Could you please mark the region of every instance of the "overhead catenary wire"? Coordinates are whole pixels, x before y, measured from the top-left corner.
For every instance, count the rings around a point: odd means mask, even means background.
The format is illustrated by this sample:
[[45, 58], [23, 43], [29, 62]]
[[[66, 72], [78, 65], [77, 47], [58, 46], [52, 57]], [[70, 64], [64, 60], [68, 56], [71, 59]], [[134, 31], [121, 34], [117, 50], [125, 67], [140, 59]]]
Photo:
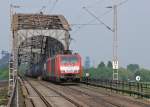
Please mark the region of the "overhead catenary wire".
[[84, 10], [88, 12], [91, 16], [95, 17], [95, 19], [101, 23], [103, 25], [109, 30], [113, 32], [113, 29], [111, 28], [107, 25], [99, 18], [94, 14], [85, 7], [83, 7]]
[[124, 0], [120, 2], [116, 5], [119, 6], [120, 6], [128, 2], [130, 0]]
[[[77, 30], [73, 31], [72, 34], [74, 34], [81, 30], [83, 28], [87, 26], [91, 26], [89, 25], [91, 24], [96, 20], [94, 19], [93, 19], [89, 21], [85, 24], [81, 24], [80, 26], [78, 25], [74, 25], [72, 26], [77, 26]], [[108, 13], [112, 12], [112, 9], [110, 9], [108, 10], [101, 15], [100, 16], [101, 18], [108, 14]], [[99, 25], [101, 25], [100, 23]], [[92, 24], [92, 26], [93, 26], [93, 25]]]
[[[85, 7], [82, 8], [86, 11], [98, 21], [103, 25], [109, 30], [113, 32], [114, 32], [114, 29], [113, 29], [107, 25], [98, 17], [93, 13], [90, 11]], [[122, 5], [128, 1], [129, 0], [125, 0], [121, 2], [116, 5], [117, 6], [118, 6]]]
[[[93, 22], [95, 20], [92, 20], [88, 22], [86, 23], [81, 23], [75, 24], [77, 23], [73, 24], [69, 24], [73, 27], [76, 26], [78, 27], [79, 30], [81, 25], [82, 27], [80, 28], [83, 28], [83, 26], [97, 26], [101, 25], [97, 23], [96, 24], [90, 23], [89, 22]], [[93, 0], [95, 1], [91, 1], [93, 2], [86, 5], [88, 6], [83, 6], [89, 8], [90, 8], [94, 6], [95, 4], [99, 4], [99, 6], [102, 6], [102, 3], [106, 0]], [[78, 15], [77, 19], [78, 17], [78, 21], [79, 23], [79, 19], [85, 14], [81, 13], [81, 12], [80, 10], [80, 15]], [[88, 0], [86, 1], [90, 1], [92, 0]], [[81, 10], [83, 7], [82, 5]], [[80, 1], [84, 2], [81, 0], [80, 0]], [[106, 11], [105, 13], [107, 13]], [[102, 15], [103, 15], [103, 14], [102, 13]]]

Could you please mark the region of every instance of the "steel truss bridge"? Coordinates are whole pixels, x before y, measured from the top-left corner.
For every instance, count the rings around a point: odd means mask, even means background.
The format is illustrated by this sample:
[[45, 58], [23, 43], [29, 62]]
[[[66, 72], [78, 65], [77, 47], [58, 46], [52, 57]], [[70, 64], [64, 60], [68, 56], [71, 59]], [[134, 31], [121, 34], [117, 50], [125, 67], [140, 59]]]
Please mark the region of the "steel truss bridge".
[[61, 53], [65, 50], [69, 50], [70, 40], [70, 36], [69, 32], [71, 29], [69, 24], [63, 15], [46, 15], [42, 13], [38, 13], [40, 14], [13, 14], [11, 23], [12, 37], [12, 50], [10, 59], [9, 64], [9, 90], [8, 94], [10, 95], [11, 99], [9, 103], [10, 104], [11, 104], [16, 86], [17, 82], [17, 74], [20, 66], [24, 64], [28, 65], [27, 66], [26, 69], [29, 69], [32, 65], [37, 63], [44, 58], [55, 55], [56, 54]]

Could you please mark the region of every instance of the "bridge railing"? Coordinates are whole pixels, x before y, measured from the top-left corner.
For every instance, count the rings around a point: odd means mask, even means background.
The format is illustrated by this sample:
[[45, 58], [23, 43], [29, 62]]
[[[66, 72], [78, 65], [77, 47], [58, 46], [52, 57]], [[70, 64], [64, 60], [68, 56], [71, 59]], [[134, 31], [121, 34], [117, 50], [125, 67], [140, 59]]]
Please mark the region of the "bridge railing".
[[87, 84], [95, 86], [102, 87], [108, 89], [110, 89], [112, 91], [121, 92], [123, 94], [129, 94], [130, 96], [135, 95], [139, 97], [148, 98], [149, 100], [150, 96], [150, 83], [134, 82], [121, 81], [105, 80], [99, 79], [89, 78], [83, 77], [82, 81]]
[[16, 91], [17, 86], [16, 88], [17, 84], [17, 80], [15, 80], [15, 86], [14, 86], [10, 97], [9, 98], [8, 102], [7, 107], [12, 107], [12, 106], [14, 102], [12, 102], [16, 99], [14, 99]]

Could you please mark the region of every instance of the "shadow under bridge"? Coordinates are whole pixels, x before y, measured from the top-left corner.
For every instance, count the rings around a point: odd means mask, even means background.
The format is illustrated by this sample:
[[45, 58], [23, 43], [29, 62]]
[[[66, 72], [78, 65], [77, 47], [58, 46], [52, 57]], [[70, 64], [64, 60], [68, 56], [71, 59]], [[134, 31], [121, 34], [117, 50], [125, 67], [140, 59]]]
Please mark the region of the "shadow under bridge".
[[[63, 53], [65, 46], [63, 45], [63, 41], [60, 41], [52, 37], [40, 35], [36, 36], [35, 36], [28, 38], [21, 43], [18, 49], [18, 66], [21, 66], [21, 68], [24, 70], [30, 69], [32, 66], [46, 60], [46, 58], [51, 57], [59, 53]], [[20, 65], [24, 65], [22, 66]]]

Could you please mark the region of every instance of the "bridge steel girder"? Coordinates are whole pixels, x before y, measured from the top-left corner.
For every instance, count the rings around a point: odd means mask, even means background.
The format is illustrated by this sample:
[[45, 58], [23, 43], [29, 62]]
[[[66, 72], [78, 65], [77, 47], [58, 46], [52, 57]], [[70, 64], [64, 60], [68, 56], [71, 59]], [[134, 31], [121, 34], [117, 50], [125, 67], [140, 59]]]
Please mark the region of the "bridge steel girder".
[[[9, 79], [11, 82], [12, 78], [14, 80], [16, 80], [18, 70], [18, 66], [20, 65], [22, 59], [22, 62], [26, 62], [30, 63], [33, 60], [36, 54], [38, 58], [40, 56], [43, 54], [49, 54], [44, 50], [50, 46], [45, 44], [49, 44], [51, 42], [52, 47], [50, 48], [57, 48], [62, 50], [68, 50], [69, 46], [70, 36], [69, 31], [70, 29], [71, 31], [70, 26], [64, 16], [60, 15], [45, 15], [41, 13], [39, 14], [13, 14], [12, 19], [11, 25], [12, 37], [12, 59], [13, 65], [11, 69], [13, 69], [13, 74], [12, 72], [10, 73], [11, 75]], [[41, 51], [39, 51], [37, 52], [36, 49]], [[31, 51], [28, 50], [30, 49]]]
[[51, 37], [47, 36], [39, 36], [41, 35], [38, 36], [29, 38], [24, 41], [19, 45], [18, 52], [19, 59], [23, 60], [25, 60], [20, 62], [27, 62], [27, 59], [31, 59], [28, 61], [33, 61], [36, 63], [37, 62], [36, 60], [35, 62], [36, 58], [34, 58], [37, 53], [37, 55], [41, 55], [52, 56], [52, 54], [48, 53], [49, 50], [53, 48], [56, 54], [57, 53], [63, 52], [64, 48], [64, 45], [59, 41]]
[[[56, 48], [62, 48], [61, 44], [63, 45], [63, 49], [66, 50], [67, 50], [69, 46], [70, 34], [69, 35], [70, 26], [64, 16], [60, 15], [53, 15], [35, 14], [14, 14], [13, 17], [12, 23], [13, 39], [14, 45], [13, 43], [14, 48], [13, 48], [15, 64], [16, 68], [17, 68], [18, 61], [21, 61], [22, 57], [24, 61], [28, 61], [24, 59], [30, 59], [28, 62], [32, 60], [34, 54], [43, 54], [45, 53], [44, 50], [45, 49], [47, 40], [51, 40], [48, 42], [53, 42], [52, 39], [54, 39], [58, 42], [56, 43], [54, 43]], [[35, 49], [40, 50], [37, 52], [33, 52], [33, 50], [37, 50]], [[53, 38], [51, 39], [46, 39], [48, 38]], [[28, 56], [26, 55], [27, 53], [28, 55]], [[31, 58], [26, 58], [29, 57]], [[30, 53], [29, 51], [30, 49]], [[40, 36], [42, 37], [39, 37]]]

